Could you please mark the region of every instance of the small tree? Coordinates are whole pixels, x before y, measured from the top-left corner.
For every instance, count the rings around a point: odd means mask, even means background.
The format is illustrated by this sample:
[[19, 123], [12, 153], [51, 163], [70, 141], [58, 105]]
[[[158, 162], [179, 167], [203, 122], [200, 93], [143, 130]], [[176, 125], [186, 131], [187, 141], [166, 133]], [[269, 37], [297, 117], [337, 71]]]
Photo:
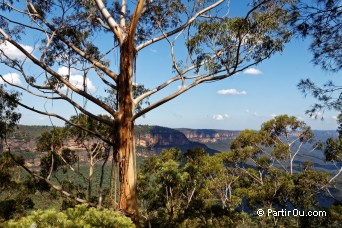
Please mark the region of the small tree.
[[[306, 125], [303, 121], [299, 121], [295, 116], [281, 115], [275, 117], [275, 118], [262, 124], [261, 130], [258, 133], [251, 130], [245, 130], [236, 138], [231, 142], [231, 149], [236, 151], [240, 156], [244, 156], [243, 161], [244, 161], [248, 158], [253, 159], [254, 163], [261, 168], [266, 169], [264, 168], [274, 164], [274, 162], [292, 175], [293, 173], [293, 165], [295, 158], [302, 149], [303, 145], [306, 143], [313, 142], [314, 136], [310, 127]], [[257, 156], [261, 154], [267, 155], [265, 158], [261, 159]], [[258, 177], [262, 182], [262, 174], [260, 170], [260, 176]], [[311, 150], [317, 149], [317, 146]], [[281, 161], [288, 161], [285, 163]], [[290, 166], [288, 170], [288, 165]]]
[[342, 113], [340, 113], [338, 117], [337, 121], [339, 125], [337, 130], [339, 134], [338, 138], [336, 139], [331, 138], [327, 139], [327, 140], [324, 147], [325, 160], [331, 162], [333, 162], [336, 167], [340, 170], [336, 173], [336, 175], [331, 178], [329, 182], [333, 182], [342, 172]]
[[[88, 183], [88, 201], [91, 201], [91, 197], [93, 181], [94, 168], [95, 164], [102, 161], [101, 174], [100, 180], [99, 191], [98, 204], [102, 206], [103, 194], [103, 182], [104, 176], [105, 166], [109, 158], [110, 152], [110, 148], [113, 134], [108, 126], [87, 116], [87, 115], [82, 114], [77, 116], [73, 116], [69, 119], [72, 124], [66, 124], [66, 130], [68, 133], [68, 137], [74, 140], [85, 149], [87, 153], [89, 166]], [[111, 141], [105, 142], [96, 138], [94, 133], [101, 135]], [[81, 130], [73, 125], [82, 126], [85, 130]], [[102, 115], [101, 118], [107, 118], [110, 122], [110, 117]], [[115, 194], [116, 194], [116, 189], [114, 190]], [[113, 160], [117, 160], [114, 157]], [[115, 179], [111, 181], [117, 181]]]

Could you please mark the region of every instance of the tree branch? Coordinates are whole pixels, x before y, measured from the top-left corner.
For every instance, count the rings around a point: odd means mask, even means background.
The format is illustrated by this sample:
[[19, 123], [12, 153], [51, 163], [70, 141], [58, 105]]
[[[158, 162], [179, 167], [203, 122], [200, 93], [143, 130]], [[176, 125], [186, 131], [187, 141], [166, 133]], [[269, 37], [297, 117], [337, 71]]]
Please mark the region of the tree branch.
[[84, 97], [93, 102], [101, 107], [113, 116], [115, 115], [115, 111], [106, 104], [101, 101], [98, 99], [92, 96], [88, 93], [84, 91], [79, 89], [75, 86], [73, 85], [67, 80], [54, 71], [50, 68], [36, 59], [33, 55], [26, 51], [23, 47], [13, 40], [1, 29], [0, 30], [0, 34], [2, 34], [6, 40], [16, 47], [18, 49], [36, 65], [38, 66], [56, 78], [61, 82], [67, 86], [69, 88], [78, 94], [79, 94]]
[[122, 30], [117, 23], [110, 14], [104, 4], [102, 0], [95, 0], [96, 3], [99, 10], [105, 19], [107, 23], [113, 32], [116, 38], [119, 42], [121, 44], [123, 40], [123, 32]]
[[133, 43], [134, 39], [134, 37], [138, 23], [140, 17], [143, 11], [145, 3], [145, 0], [138, 0], [138, 2], [137, 4], [134, 12], [130, 23], [129, 32], [128, 36], [130, 44], [131, 43]]
[[148, 46], [153, 43], [157, 42], [175, 34], [183, 30], [184, 29], [196, 20], [197, 18], [198, 17], [210, 10], [214, 8], [224, 2], [224, 0], [220, 0], [213, 4], [202, 10], [196, 14], [186, 22], [182, 25], [175, 29], [171, 31], [154, 38], [143, 43], [136, 47], [136, 50], [139, 51], [144, 48]]
[[[58, 38], [62, 41], [74, 51], [79, 55], [87, 60], [100, 69], [110, 77], [114, 80], [117, 81], [117, 74], [116, 74], [102, 64], [97, 60], [94, 59], [88, 55], [83, 51], [79, 49], [76, 45], [66, 39], [65, 38], [64, 36], [57, 32], [56, 33]], [[45, 20], [42, 16], [38, 14], [34, 6], [30, 2], [30, 6], [35, 12], [35, 16], [39, 17], [46, 25], [51, 31], [56, 31], [57, 29], [51, 24]], [[101, 0], [97, 0], [97, 1], [101, 1], [102, 2]]]

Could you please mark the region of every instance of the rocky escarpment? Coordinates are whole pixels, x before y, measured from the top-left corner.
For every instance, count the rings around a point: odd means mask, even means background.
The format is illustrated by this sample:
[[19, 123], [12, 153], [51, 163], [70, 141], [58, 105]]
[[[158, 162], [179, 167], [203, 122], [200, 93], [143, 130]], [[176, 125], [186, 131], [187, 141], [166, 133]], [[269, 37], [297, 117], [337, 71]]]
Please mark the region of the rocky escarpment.
[[190, 129], [182, 128], [177, 130], [183, 133], [189, 140], [202, 143], [214, 143], [220, 141], [224, 141], [231, 140], [238, 136], [241, 131], [235, 131], [221, 130], [201, 129]]
[[226, 151], [230, 149], [230, 144], [233, 139], [239, 135], [241, 131], [220, 130], [206, 129], [190, 129], [182, 128], [180, 129], [176, 129], [181, 132], [190, 140], [196, 142], [205, 144], [207, 146], [212, 149], [219, 151]]
[[[190, 140], [181, 132], [177, 130], [169, 128], [157, 126], [149, 126], [139, 125], [135, 127], [135, 138], [136, 146], [138, 154], [147, 156], [153, 154], [158, 154], [164, 149], [169, 149], [174, 147], [178, 148], [183, 151], [185, 151], [191, 148], [202, 148], [211, 154], [218, 151], [208, 148], [205, 144], [199, 142], [195, 142]], [[36, 147], [37, 138], [43, 131], [50, 130], [45, 127], [42, 127], [38, 130], [36, 126], [32, 126], [32, 130], [29, 126], [20, 126], [17, 132], [11, 136], [8, 141], [10, 145], [12, 151], [19, 151], [23, 152], [28, 151], [34, 152]], [[64, 141], [64, 145], [69, 148], [80, 152], [84, 151], [83, 145], [78, 145], [74, 140], [70, 139]], [[41, 130], [41, 132], [37, 131]]]
[[214, 153], [218, 151], [211, 149], [204, 144], [197, 142], [192, 141], [187, 138], [183, 133], [177, 130], [169, 128], [157, 126], [136, 126], [136, 141], [137, 149], [138, 153], [147, 155], [153, 153], [158, 154], [164, 149], [169, 149], [174, 147], [178, 148], [183, 151], [193, 148], [201, 148], [205, 149], [209, 153]]
[[[138, 154], [146, 156], [153, 154], [159, 154], [164, 149], [169, 149], [175, 147], [185, 151], [191, 148], [203, 148], [208, 152], [212, 154], [218, 151], [227, 151], [232, 140], [239, 135], [240, 131], [221, 130], [203, 129], [188, 129], [184, 128], [180, 129], [174, 129], [157, 126], [139, 125], [135, 126], [136, 146]], [[20, 125], [16, 132], [10, 137], [8, 141], [11, 147], [12, 151], [31, 151], [31, 152], [35, 151], [37, 137], [44, 131], [50, 131], [53, 127], [43, 126], [26, 126]], [[337, 131], [314, 131], [316, 137], [322, 141], [324, 141], [329, 137], [337, 137]], [[65, 141], [65, 146], [77, 151], [85, 150], [82, 147], [72, 140]]]

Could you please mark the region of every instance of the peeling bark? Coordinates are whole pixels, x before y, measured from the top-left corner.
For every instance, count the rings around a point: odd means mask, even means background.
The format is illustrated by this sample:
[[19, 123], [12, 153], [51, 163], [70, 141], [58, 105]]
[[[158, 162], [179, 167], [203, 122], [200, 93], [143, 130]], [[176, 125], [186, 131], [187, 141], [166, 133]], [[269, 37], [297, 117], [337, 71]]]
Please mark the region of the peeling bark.
[[135, 53], [135, 49], [133, 44], [127, 40], [125, 40], [121, 48], [120, 59], [120, 74], [118, 86], [119, 92], [118, 103], [118, 115], [116, 120], [118, 124], [118, 129], [116, 141], [118, 147], [119, 165], [120, 188], [119, 191], [119, 208], [129, 215], [137, 225], [138, 219], [138, 207], [137, 192], [136, 188], [137, 184], [136, 169], [136, 156], [134, 138], [134, 130], [133, 113], [134, 107], [132, 82], [134, 67]]

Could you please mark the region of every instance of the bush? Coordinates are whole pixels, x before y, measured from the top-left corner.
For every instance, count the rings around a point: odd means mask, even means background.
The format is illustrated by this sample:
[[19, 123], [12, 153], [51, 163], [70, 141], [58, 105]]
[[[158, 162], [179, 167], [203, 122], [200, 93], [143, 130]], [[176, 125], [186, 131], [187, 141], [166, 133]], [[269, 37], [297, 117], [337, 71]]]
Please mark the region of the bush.
[[128, 218], [124, 216], [117, 212], [107, 209], [102, 209], [89, 207], [85, 204], [81, 205], [78, 205], [74, 208], [70, 208], [65, 211], [59, 212], [55, 210], [40, 210], [32, 212], [30, 216], [24, 217], [17, 221], [12, 220], [8, 221], [5, 225], [7, 227], [35, 227], [39, 228], [58, 227], [79, 228], [104, 227], [112, 228], [119, 227], [135, 227], [132, 221]]

